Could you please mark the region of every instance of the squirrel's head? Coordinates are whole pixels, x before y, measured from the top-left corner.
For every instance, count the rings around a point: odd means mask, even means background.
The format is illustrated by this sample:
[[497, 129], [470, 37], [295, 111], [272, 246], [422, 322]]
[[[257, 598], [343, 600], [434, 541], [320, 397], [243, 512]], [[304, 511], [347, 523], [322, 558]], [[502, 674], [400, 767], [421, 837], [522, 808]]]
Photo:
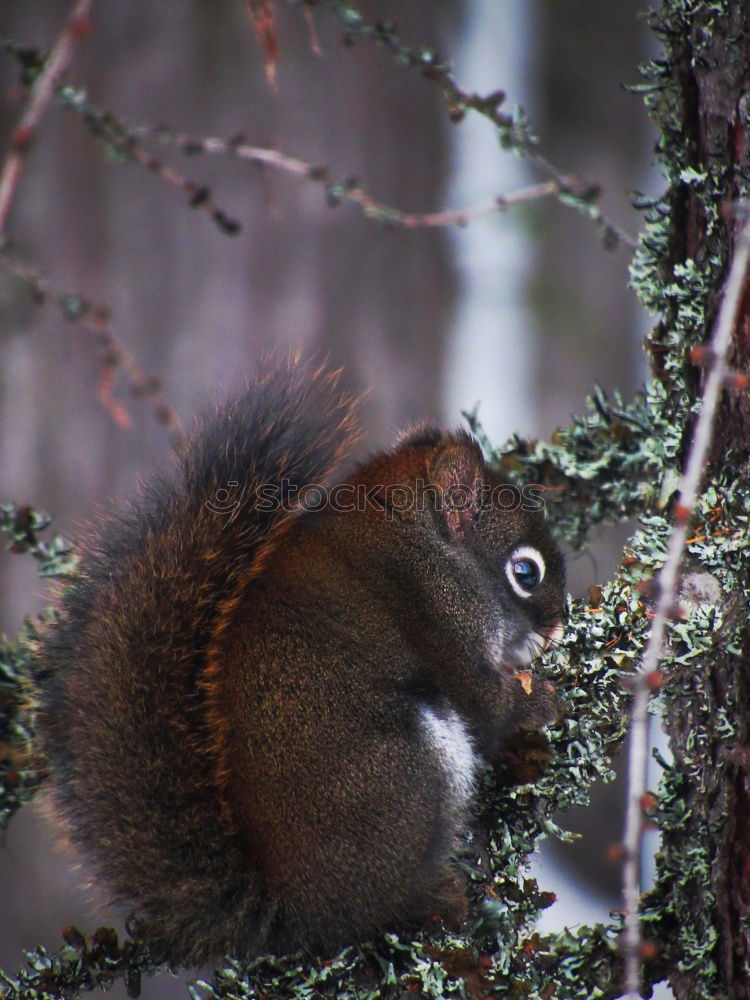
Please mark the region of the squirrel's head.
[[539, 486], [520, 487], [503, 481], [490, 469], [475, 438], [463, 431], [447, 434], [437, 430], [422, 428], [402, 436], [395, 448], [362, 466], [356, 480], [366, 483], [371, 504], [380, 508], [369, 516], [370, 522], [381, 520], [381, 531], [391, 533], [409, 566], [421, 560], [418, 576], [448, 616], [489, 643], [488, 653], [495, 662], [511, 667], [526, 663], [559, 635], [564, 601], [565, 577], [564, 559], [545, 522], [543, 492]]

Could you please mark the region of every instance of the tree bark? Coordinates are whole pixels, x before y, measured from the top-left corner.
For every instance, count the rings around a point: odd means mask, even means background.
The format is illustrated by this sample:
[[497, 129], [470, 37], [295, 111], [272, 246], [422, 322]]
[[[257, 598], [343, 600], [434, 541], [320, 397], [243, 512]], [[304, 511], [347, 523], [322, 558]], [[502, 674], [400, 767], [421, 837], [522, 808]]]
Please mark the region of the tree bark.
[[[705, 951], [705, 960], [714, 962], [722, 997], [750, 998], [748, 963], [750, 950], [750, 625], [738, 580], [736, 588], [725, 588], [718, 605], [728, 628], [742, 620], [741, 639], [727, 646], [717, 632], [715, 646], [691, 667], [673, 666], [666, 675], [667, 695], [664, 722], [678, 771], [683, 823], [664, 829], [660, 868], [661, 906], [672, 917], [675, 929], [691, 927], [693, 942], [715, 943]], [[716, 313], [732, 245], [737, 199], [748, 195], [748, 90], [750, 86], [750, 11], [746, 3], [700, 5], [666, 2], [656, 18], [666, 44], [665, 87], [652, 105], [660, 124], [668, 171], [681, 160], [681, 172], [671, 169], [669, 246], [661, 265], [665, 283], [690, 263], [716, 278], [707, 292], [704, 332], [709, 332]], [[749, 491], [750, 399], [747, 393], [726, 396], [720, 410], [707, 483], [719, 477], [736, 479], [736, 493], [724, 497], [724, 512], [717, 511], [717, 521], [743, 515], [731, 506]], [[678, 1000], [705, 1000], [705, 985], [693, 964], [701, 948], [686, 948], [687, 936], [680, 931], [669, 980]], [[655, 373], [670, 393], [678, 391], [663, 358], [677, 347], [670, 333], [681, 324], [677, 300], [651, 339]], [[746, 290], [734, 339], [734, 365], [746, 373], [750, 359], [750, 289]], [[688, 368], [686, 374], [696, 399], [701, 395], [702, 370]], [[699, 568], [711, 570], [711, 539], [707, 539]], [[680, 100], [679, 116], [670, 115], [669, 95]], [[690, 444], [690, 422], [682, 439], [685, 451]], [[748, 530], [739, 519], [734, 529]]]

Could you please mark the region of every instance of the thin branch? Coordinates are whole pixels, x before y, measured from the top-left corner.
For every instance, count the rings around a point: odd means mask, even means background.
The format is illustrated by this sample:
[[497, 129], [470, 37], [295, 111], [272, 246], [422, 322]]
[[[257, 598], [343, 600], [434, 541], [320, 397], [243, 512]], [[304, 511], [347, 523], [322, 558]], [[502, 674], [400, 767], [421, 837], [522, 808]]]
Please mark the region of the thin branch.
[[[138, 162], [166, 182], [188, 196], [190, 206], [207, 212], [220, 229], [227, 235], [235, 235], [240, 232], [242, 225], [215, 204], [208, 187], [187, 178], [174, 168], [162, 163], [153, 156], [140, 148], [136, 136], [120, 118], [92, 102], [84, 89], [65, 84], [58, 84], [56, 88], [57, 97], [64, 107], [76, 113], [82, 120], [92, 135], [104, 143], [115, 159]], [[48, 62], [48, 55], [43, 51], [22, 45], [8, 38], [0, 38], [0, 46], [12, 56], [22, 67], [22, 81], [36, 86]]]
[[[452, 122], [460, 122], [467, 111], [473, 111], [488, 119], [496, 128], [502, 145], [526, 157], [555, 182], [560, 200], [593, 219], [602, 231], [606, 247], [612, 248], [621, 242], [633, 250], [637, 242], [631, 235], [604, 215], [596, 203], [601, 187], [578, 175], [567, 174], [560, 170], [539, 151], [537, 139], [522, 115], [515, 117], [499, 110], [507, 95], [500, 89], [485, 95], [465, 91], [454, 77], [450, 64], [441, 60], [436, 52], [424, 47], [411, 47], [402, 41], [394, 24], [387, 22], [368, 23], [360, 13], [344, 0], [314, 0], [314, 5], [324, 7], [334, 13], [345, 25], [345, 44], [352, 44], [359, 39], [367, 39], [387, 49], [400, 64], [416, 70], [439, 87]], [[291, 4], [309, 6], [308, 0], [286, 0]]]
[[427, 213], [408, 212], [381, 202], [369, 195], [355, 179], [340, 181], [331, 180], [326, 167], [314, 165], [302, 159], [271, 149], [250, 145], [238, 137], [228, 140], [217, 138], [197, 138], [162, 128], [154, 130], [143, 127], [133, 130], [132, 136], [151, 138], [173, 145], [188, 154], [202, 153], [227, 155], [298, 176], [323, 186], [329, 204], [336, 205], [342, 201], [348, 201], [361, 207], [365, 216], [398, 227], [409, 229], [468, 225], [470, 221], [499, 212], [513, 205], [555, 195], [560, 191], [555, 181], [529, 186], [459, 209], [449, 209]]
[[273, 0], [246, 0], [247, 12], [264, 56], [264, 66], [267, 83], [273, 92], [277, 92], [276, 73], [279, 56], [279, 48], [273, 4]]
[[664, 644], [667, 622], [674, 612], [678, 571], [688, 535], [689, 521], [705, 470], [720, 396], [727, 379], [731, 344], [750, 261], [750, 215], [744, 214], [743, 224], [736, 241], [735, 252], [709, 349], [713, 363], [706, 380], [701, 407], [682, 480], [666, 557], [658, 576], [658, 598], [648, 641], [640, 669], [636, 675], [631, 715], [628, 772], [628, 791], [624, 847], [623, 887], [626, 919], [624, 936], [625, 984], [628, 1000], [638, 1000], [642, 962], [642, 942], [639, 915], [640, 880], [640, 858], [643, 828], [643, 805], [647, 787], [647, 773], [650, 683], [654, 677]]
[[131, 126], [122, 119], [92, 103], [82, 91], [64, 86], [60, 95], [66, 105], [79, 114], [90, 131], [125, 158], [138, 162], [189, 196], [191, 207], [199, 207], [208, 212], [223, 232], [233, 236], [241, 230], [241, 224], [215, 205], [209, 187], [189, 179], [141, 148], [140, 141], [150, 139], [173, 146], [190, 155], [201, 153], [232, 156], [298, 176], [323, 186], [327, 202], [334, 207], [344, 201], [358, 205], [367, 217], [391, 226], [409, 229], [468, 225], [470, 221], [502, 211], [516, 204], [559, 195], [560, 189], [556, 181], [527, 186], [463, 208], [423, 213], [408, 212], [377, 200], [367, 193], [356, 179], [332, 180], [326, 168], [276, 150], [250, 145], [240, 135], [228, 140], [209, 137], [192, 137], [164, 127]]
[[157, 421], [178, 433], [181, 427], [174, 411], [161, 397], [161, 384], [157, 378], [144, 372], [114, 331], [107, 308], [93, 304], [78, 294], [61, 290], [35, 268], [3, 249], [0, 253], [0, 266], [29, 285], [38, 303], [53, 302], [67, 323], [74, 323], [91, 334], [98, 353], [99, 373], [97, 393], [100, 402], [118, 427], [128, 428], [132, 422], [129, 412], [115, 396], [114, 391], [118, 372], [124, 372], [131, 397], [150, 400]]
[[104, 142], [115, 155], [124, 160], [138, 162], [166, 182], [188, 196], [190, 207], [199, 208], [209, 214], [217, 226], [227, 235], [237, 235], [241, 230], [241, 224], [214, 203], [209, 187], [188, 178], [172, 167], [165, 164], [140, 147], [136, 132], [119, 117], [91, 102], [85, 91], [68, 86], [59, 87], [59, 96], [62, 103], [80, 117], [92, 135]]
[[37, 127], [50, 100], [57, 88], [59, 80], [69, 66], [75, 42], [87, 34], [90, 26], [89, 15], [94, 0], [77, 0], [65, 25], [53, 46], [41, 72], [33, 85], [27, 108], [11, 137], [11, 150], [6, 158], [0, 178], [0, 237], [4, 233], [7, 217], [18, 181], [23, 168], [23, 161]]
[[[438, 63], [430, 53], [409, 49], [401, 44], [390, 26], [367, 26], [360, 19], [360, 35], [380, 40], [387, 39], [391, 48], [402, 62], [408, 52], [411, 64], [422, 66], [425, 75], [438, 80], [454, 120], [462, 118], [461, 107], [470, 108], [486, 115], [501, 132], [506, 145], [519, 149], [552, 177], [551, 181], [527, 186], [463, 208], [414, 213], [378, 201], [367, 193], [356, 179], [338, 181], [330, 178], [326, 168], [274, 150], [247, 144], [244, 139], [192, 138], [165, 128], [131, 127], [121, 118], [91, 102], [85, 91], [68, 86], [58, 86], [58, 95], [63, 104], [80, 116], [89, 130], [121, 158], [139, 163], [188, 196], [190, 206], [205, 210], [224, 233], [234, 235], [240, 232], [241, 224], [214, 204], [209, 187], [190, 179], [141, 148], [139, 139], [152, 138], [178, 147], [184, 152], [232, 155], [306, 178], [324, 186], [327, 200], [333, 207], [344, 201], [358, 205], [366, 217], [391, 226], [409, 229], [467, 225], [473, 220], [502, 211], [515, 204], [554, 196], [588, 215], [602, 229], [606, 246], [612, 248], [622, 243], [632, 248], [636, 244], [632, 237], [603, 216], [596, 203], [600, 188], [581, 178], [562, 174], [535, 149], [535, 140], [523, 122], [501, 113], [497, 108], [503, 97], [500, 92], [485, 97], [461, 91], [446, 67]], [[43, 55], [5, 39], [5, 47], [27, 70], [42, 62]]]

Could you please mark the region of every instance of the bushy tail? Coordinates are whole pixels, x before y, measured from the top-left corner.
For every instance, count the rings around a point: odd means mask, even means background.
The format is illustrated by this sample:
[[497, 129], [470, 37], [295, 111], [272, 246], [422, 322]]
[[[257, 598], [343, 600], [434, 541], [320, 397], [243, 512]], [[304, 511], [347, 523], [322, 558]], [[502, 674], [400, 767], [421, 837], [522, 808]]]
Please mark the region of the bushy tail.
[[352, 403], [337, 390], [336, 375], [291, 364], [260, 377], [245, 394], [201, 422], [182, 450], [176, 475], [157, 478], [125, 513], [109, 520], [82, 561], [80, 576], [64, 595], [59, 622], [50, 627], [44, 644], [40, 680], [40, 733], [50, 768], [54, 799], [74, 842], [81, 846], [114, 898], [131, 902], [170, 960], [194, 963], [226, 950], [261, 949], [273, 913], [221, 819], [201, 689], [206, 652], [219, 609], [241, 577], [259, 567], [292, 514], [286, 503], [302, 485], [324, 482], [356, 437]]

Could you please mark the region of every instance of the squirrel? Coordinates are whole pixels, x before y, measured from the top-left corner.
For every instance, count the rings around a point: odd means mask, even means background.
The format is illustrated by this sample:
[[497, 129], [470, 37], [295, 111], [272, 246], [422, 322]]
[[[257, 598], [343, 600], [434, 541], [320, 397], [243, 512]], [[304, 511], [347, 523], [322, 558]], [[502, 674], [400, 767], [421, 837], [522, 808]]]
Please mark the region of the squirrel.
[[129, 904], [158, 953], [173, 964], [197, 965], [228, 952], [240, 958], [297, 951], [327, 955], [383, 931], [419, 927], [435, 914], [451, 920], [466, 910], [466, 897], [453, 855], [468, 822], [468, 810], [479, 769], [498, 760], [511, 733], [539, 729], [560, 716], [554, 685], [520, 669], [559, 634], [565, 581], [564, 560], [540, 513], [490, 470], [473, 435], [420, 426], [337, 481], [332, 478], [357, 439], [355, 404], [338, 388], [338, 373], [294, 363], [261, 374], [236, 399], [203, 419], [181, 447], [176, 472], [155, 477], [129, 507], [103, 522], [44, 637], [40, 654], [38, 727], [55, 811], [112, 901]]

